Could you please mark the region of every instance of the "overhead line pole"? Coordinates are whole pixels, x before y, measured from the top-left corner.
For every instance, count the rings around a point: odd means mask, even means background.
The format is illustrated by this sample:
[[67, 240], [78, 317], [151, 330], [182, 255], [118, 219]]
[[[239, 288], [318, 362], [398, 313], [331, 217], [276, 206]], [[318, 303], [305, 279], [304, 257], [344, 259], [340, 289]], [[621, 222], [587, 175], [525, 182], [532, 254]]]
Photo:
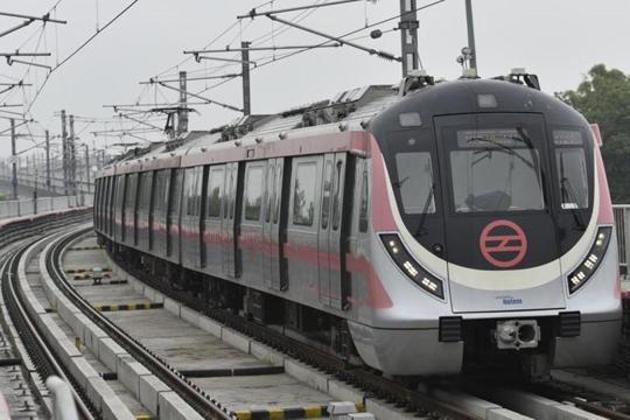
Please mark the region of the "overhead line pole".
[[67, 197], [69, 190], [69, 185], [68, 179], [69, 167], [68, 163], [69, 159], [68, 152], [68, 142], [67, 138], [68, 136], [67, 132], [66, 119], [66, 111], [62, 109], [61, 114], [61, 121], [62, 131], [61, 135], [62, 139], [62, 157], [63, 175], [64, 193]]
[[179, 71], [179, 84], [180, 96], [179, 109], [177, 113], [178, 118], [177, 125], [177, 136], [181, 136], [188, 131], [188, 118], [187, 91], [187, 75], [186, 71]]
[[402, 65], [403, 78], [407, 76], [413, 71], [418, 69], [419, 65], [419, 56], [418, 33], [419, 23], [417, 19], [416, 0], [400, 0], [400, 8], [401, 16], [399, 26], [401, 37]]
[[251, 115], [251, 92], [250, 69], [250, 63], [249, 50], [250, 42], [245, 42], [241, 42], [242, 78], [243, 102], [243, 112], [245, 116]]
[[46, 186], [48, 191], [50, 191], [51, 185], [51, 180], [50, 153], [50, 140], [49, 131], [45, 129], [45, 136], [46, 170]]
[[74, 120], [74, 116], [70, 114], [69, 119], [69, 135], [68, 140], [69, 162], [69, 178], [70, 184], [72, 188], [72, 192], [75, 196], [78, 194], [77, 189], [76, 168], [77, 170], [76, 157], [75, 139]]
[[18, 200], [18, 191], [17, 168], [17, 160], [16, 139], [15, 126], [15, 122], [12, 118], [10, 122], [11, 124], [11, 138], [12, 160], [12, 188], [13, 200]]
[[478, 73], [477, 62], [477, 55], [475, 41], [474, 27], [472, 7], [471, 0], [466, 0], [466, 14], [467, 24], [468, 42], [468, 46], [471, 51], [470, 65], [471, 69], [474, 69], [475, 73]]

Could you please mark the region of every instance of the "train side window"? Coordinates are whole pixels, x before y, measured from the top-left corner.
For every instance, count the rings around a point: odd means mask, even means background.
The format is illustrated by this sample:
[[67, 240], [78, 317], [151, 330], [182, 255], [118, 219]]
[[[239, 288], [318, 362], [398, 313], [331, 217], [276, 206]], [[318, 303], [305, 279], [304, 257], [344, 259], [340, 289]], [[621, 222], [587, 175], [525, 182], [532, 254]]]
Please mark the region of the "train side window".
[[248, 166], [247, 170], [246, 183], [245, 206], [245, 220], [259, 221], [261, 212], [264, 175], [264, 166]]
[[367, 166], [366, 162], [362, 162], [361, 189], [359, 219], [359, 231], [363, 233], [368, 232], [368, 212], [369, 194], [368, 175]]
[[228, 202], [229, 200], [229, 219], [233, 221], [235, 214], [235, 199], [237, 187], [236, 182], [237, 184], [236, 176], [238, 169], [238, 165], [233, 163], [230, 173], [230, 188]]
[[167, 211], [168, 195], [170, 183], [170, 170], [163, 170], [159, 172], [160, 183], [161, 187], [159, 193], [158, 198], [160, 213], [163, 214]]
[[124, 187], [124, 180], [125, 174], [116, 176], [113, 188], [113, 204], [112, 206], [115, 213], [122, 209], [122, 194]]
[[406, 214], [421, 214], [426, 213], [431, 214], [436, 212], [434, 192], [433, 191], [433, 168], [431, 156], [430, 152], [408, 152], [396, 154], [396, 158], [397, 174], [398, 180], [392, 184], [398, 189], [402, 199], [403, 208]]
[[163, 190], [161, 195], [162, 199], [162, 210], [165, 215], [169, 209], [169, 204], [170, 192], [173, 187], [172, 183], [171, 172], [173, 172], [169, 169], [163, 171]]
[[160, 170], [155, 173], [154, 178], [155, 178], [154, 185], [153, 203], [152, 206], [154, 215], [163, 215], [165, 211], [166, 207], [167, 200], [168, 178], [168, 170]]
[[185, 214], [188, 216], [195, 216], [196, 212], [195, 210], [196, 206], [196, 185], [197, 179], [196, 168], [190, 168], [186, 169], [184, 179], [184, 194], [185, 198], [186, 210]]
[[589, 206], [589, 195], [588, 172], [585, 154], [583, 148], [573, 147], [558, 147], [556, 150], [556, 161], [558, 182], [560, 189], [561, 207], [563, 210], [574, 209], [587, 209]]
[[220, 217], [222, 198], [223, 200], [224, 172], [224, 166], [210, 168], [210, 175], [208, 183], [208, 194], [207, 201], [208, 217]]
[[124, 200], [126, 209], [128, 216], [133, 218], [133, 215], [136, 209], [138, 179], [138, 173], [135, 173], [127, 175], [127, 185], [126, 192]]
[[276, 224], [279, 222], [280, 210], [280, 206], [282, 198], [282, 185], [283, 169], [283, 165], [282, 160], [279, 160], [277, 166], [276, 172], [274, 204], [273, 205], [274, 209], [273, 210], [273, 223]]
[[266, 179], [267, 184], [266, 187], [265, 217], [265, 222], [268, 223], [272, 220], [271, 219], [272, 206], [275, 196], [275, 179], [276, 165], [270, 161], [268, 168], [268, 171]]
[[148, 217], [148, 212], [150, 208], [151, 201], [152, 185], [152, 180], [153, 172], [145, 172], [140, 175], [141, 183], [141, 188], [139, 192], [140, 198], [138, 205], [138, 211], [142, 212], [143, 216]]
[[169, 207], [169, 211], [171, 218], [170, 223], [179, 223], [179, 221], [171, 219], [174, 217], [178, 217], [180, 213], [180, 208], [182, 197], [182, 179], [183, 173], [181, 169], [175, 169], [172, 175], [173, 183], [172, 187], [169, 192], [169, 198], [170, 202]]
[[342, 179], [343, 161], [338, 161], [336, 165], [335, 186], [335, 190], [333, 206], [333, 230], [336, 231], [339, 229], [341, 218], [341, 196], [342, 184], [341, 186]]
[[199, 217], [201, 214], [202, 194], [203, 180], [203, 167], [195, 167], [195, 178], [194, 191], [193, 189], [195, 207], [194, 210], [194, 216]]
[[328, 228], [328, 225], [330, 213], [330, 205], [332, 190], [333, 165], [332, 161], [326, 161], [324, 173], [322, 193], [322, 204], [321, 215], [322, 213], [321, 228], [324, 230]]
[[315, 162], [305, 162], [297, 164], [294, 188], [293, 213], [293, 225], [309, 226], [313, 225], [315, 209], [315, 184], [316, 180], [317, 166]]

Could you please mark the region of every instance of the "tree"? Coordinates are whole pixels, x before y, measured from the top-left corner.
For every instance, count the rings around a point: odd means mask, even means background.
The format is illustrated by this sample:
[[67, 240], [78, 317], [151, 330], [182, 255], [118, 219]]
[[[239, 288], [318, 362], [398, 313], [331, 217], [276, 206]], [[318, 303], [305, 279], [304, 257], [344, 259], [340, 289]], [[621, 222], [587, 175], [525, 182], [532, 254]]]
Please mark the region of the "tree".
[[607, 69], [604, 64], [598, 64], [591, 69], [585, 79], [576, 90], [571, 90], [556, 94], [560, 99], [572, 106], [584, 115], [588, 121], [599, 124], [603, 141], [602, 154], [606, 167], [613, 203], [630, 203], [630, 77], [617, 69]]

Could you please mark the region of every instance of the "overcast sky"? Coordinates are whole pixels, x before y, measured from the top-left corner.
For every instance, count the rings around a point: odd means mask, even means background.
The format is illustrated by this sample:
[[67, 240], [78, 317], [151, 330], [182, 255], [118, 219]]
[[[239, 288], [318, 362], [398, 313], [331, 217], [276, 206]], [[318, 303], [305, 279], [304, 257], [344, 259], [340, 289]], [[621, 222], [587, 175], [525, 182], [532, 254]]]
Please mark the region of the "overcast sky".
[[[46, 74], [47, 70], [27, 66], [0, 61], [0, 83], [23, 79], [34, 87], [13, 90], [0, 96], [0, 103], [26, 104], [26, 108], [0, 108], [5, 111], [20, 112], [27, 108], [38, 124], [20, 127], [18, 132], [40, 135], [45, 126], [55, 135], [60, 133], [60, 122], [55, 113], [62, 109], [82, 117], [110, 119], [114, 113], [102, 105], [174, 100], [177, 94], [168, 90], [142, 86], [137, 83], [153, 76], [172, 77], [181, 69], [196, 76], [239, 72], [238, 65], [219, 68], [219, 63], [205, 61], [199, 64], [191, 60], [176, 68], [184, 58], [183, 50], [203, 47], [235, 22], [235, 18], [263, 1], [241, 0], [140, 0], [133, 7], [76, 55], [54, 71], [35, 102], [31, 103]], [[604, 63], [630, 74], [630, 56], [628, 52], [630, 0], [529, 0], [525, 2], [509, 0], [473, 0], [479, 71], [484, 78], [504, 74], [512, 67], [523, 67], [539, 75], [544, 90], [550, 93], [575, 88], [593, 64]], [[372, 57], [363, 52], [346, 47], [313, 51], [256, 69], [252, 74], [253, 113], [271, 113], [332, 96], [341, 91], [369, 84], [398, 83], [401, 74], [400, 65]], [[51, 52], [52, 57], [39, 59], [39, 63], [54, 66], [133, 0], [61, 0], [51, 16], [69, 21], [66, 25], [36, 23], [0, 39], [0, 51]], [[421, 62], [430, 74], [450, 79], [458, 77], [461, 70], [455, 59], [466, 42], [464, 0], [446, 0], [419, 13]], [[307, 16], [301, 23], [328, 33], [339, 35], [398, 14], [399, 0], [378, 1], [323, 8]], [[263, 17], [238, 23], [212, 47], [239, 46], [241, 40], [254, 40], [277, 31], [271, 40], [260, 39], [255, 46], [319, 43], [322, 39], [294, 30], [277, 33], [281, 26]], [[197, 112], [191, 116], [191, 129], [208, 129], [236, 119], [239, 114], [215, 106], [195, 105]], [[58, 0], [2, 0], [1, 12], [41, 15], [51, 9]], [[112, 137], [95, 137], [90, 132], [116, 129], [115, 125], [80, 123], [76, 126], [82, 140], [98, 147], [107, 147], [122, 140]], [[240, 80], [235, 80], [202, 95], [241, 107]], [[399, 32], [387, 32], [380, 40], [358, 39], [358, 43], [399, 54]], [[316, 1], [274, 0], [273, 7], [280, 8], [312, 3]], [[0, 32], [20, 23], [20, 19], [0, 17]], [[211, 86], [215, 81], [199, 81], [190, 84], [190, 90], [196, 92]], [[10, 153], [8, 137], [0, 137], [0, 156]], [[262, 64], [270, 58], [269, 51], [252, 55], [252, 60]], [[24, 150], [33, 144], [28, 139], [20, 139], [18, 150]], [[8, 119], [0, 118], [0, 133], [9, 127]], [[397, 25], [391, 21], [380, 29], [390, 29]], [[294, 19], [299, 15], [292, 13], [282, 18]], [[155, 125], [162, 126], [164, 121], [154, 120]], [[0, 111], [1, 118], [10, 115]], [[431, 3], [419, 0], [418, 5]]]

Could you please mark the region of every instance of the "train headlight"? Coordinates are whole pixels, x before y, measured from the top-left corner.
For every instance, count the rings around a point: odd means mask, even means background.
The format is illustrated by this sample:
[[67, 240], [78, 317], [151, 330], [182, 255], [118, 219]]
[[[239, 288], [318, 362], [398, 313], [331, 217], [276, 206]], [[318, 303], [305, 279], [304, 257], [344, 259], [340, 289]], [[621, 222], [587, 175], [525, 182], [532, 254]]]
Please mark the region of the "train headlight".
[[596, 238], [587, 256], [584, 260], [568, 277], [569, 293], [574, 293], [586, 283], [586, 282], [598, 268], [608, 247], [612, 233], [612, 227], [608, 226], [604, 227], [600, 227], [597, 232]]
[[444, 291], [443, 282], [432, 275], [428, 271], [421, 267], [409, 253], [405, 247], [397, 234], [382, 234], [381, 239], [391, 257], [402, 271], [413, 281], [421, 287], [425, 291], [444, 300]]

